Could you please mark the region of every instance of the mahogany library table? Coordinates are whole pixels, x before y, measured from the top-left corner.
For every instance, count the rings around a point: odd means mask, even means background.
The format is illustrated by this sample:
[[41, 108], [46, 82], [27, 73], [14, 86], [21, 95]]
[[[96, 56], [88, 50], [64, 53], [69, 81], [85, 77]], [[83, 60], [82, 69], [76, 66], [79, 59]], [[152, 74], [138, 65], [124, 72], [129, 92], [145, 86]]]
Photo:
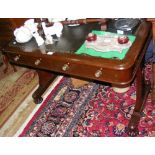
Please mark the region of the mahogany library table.
[[138, 133], [138, 126], [141, 115], [143, 109], [143, 105], [146, 100], [148, 94], [150, 90], [150, 81], [145, 81], [143, 71], [143, 59], [147, 48], [151, 38], [151, 29], [150, 24], [142, 20], [134, 34], [137, 37], [123, 59], [119, 59], [115, 57], [109, 58], [105, 58], [101, 57], [91, 56], [87, 54], [77, 54], [75, 53], [81, 46], [84, 42], [88, 34], [93, 30], [100, 30], [101, 26], [99, 22], [84, 24], [73, 26], [64, 25], [63, 33], [60, 39], [53, 44], [49, 46], [45, 46], [46, 54], [43, 54], [37, 45], [35, 39], [31, 39], [28, 43], [17, 43], [15, 40], [11, 41], [9, 45], [3, 51], [8, 58], [10, 62], [14, 64], [33, 68], [37, 71], [39, 78], [39, 85], [38, 89], [34, 92], [33, 97], [36, 104], [42, 102], [42, 95], [47, 88], [55, 78], [58, 75], [66, 75], [78, 77], [84, 79], [110, 83], [116, 86], [121, 87], [125, 87], [131, 84], [136, 77], [136, 101], [134, 111], [131, 117], [130, 121], [128, 125], [128, 134], [131, 136], [136, 136]]

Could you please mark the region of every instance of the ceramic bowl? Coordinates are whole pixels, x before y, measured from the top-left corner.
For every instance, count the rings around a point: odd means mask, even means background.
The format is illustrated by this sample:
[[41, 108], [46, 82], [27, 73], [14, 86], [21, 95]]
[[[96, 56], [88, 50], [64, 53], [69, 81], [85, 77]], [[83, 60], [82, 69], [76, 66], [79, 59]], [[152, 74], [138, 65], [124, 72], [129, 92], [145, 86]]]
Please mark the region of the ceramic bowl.
[[17, 42], [21, 43], [25, 43], [29, 41], [32, 37], [32, 35], [28, 28], [27, 28], [23, 26], [19, 28], [18, 28], [14, 31], [14, 35]]

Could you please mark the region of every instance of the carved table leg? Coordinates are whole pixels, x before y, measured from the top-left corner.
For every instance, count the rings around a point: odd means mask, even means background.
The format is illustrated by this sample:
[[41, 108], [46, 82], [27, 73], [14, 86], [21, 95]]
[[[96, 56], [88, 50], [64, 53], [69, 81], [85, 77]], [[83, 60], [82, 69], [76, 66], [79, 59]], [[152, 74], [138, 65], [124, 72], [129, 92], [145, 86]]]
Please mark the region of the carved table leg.
[[144, 79], [144, 75], [142, 70], [142, 66], [140, 66], [137, 72], [136, 81], [136, 103], [133, 114], [132, 115], [128, 125], [128, 135], [131, 136], [137, 136], [139, 133], [138, 127], [141, 115], [142, 109], [143, 111], [143, 106], [146, 100], [150, 90], [151, 86], [150, 82], [149, 81], [145, 81]]
[[42, 102], [43, 100], [42, 96], [41, 98], [42, 95], [48, 87], [56, 77], [56, 75], [50, 72], [43, 71], [41, 70], [37, 70], [37, 71], [39, 78], [39, 85], [38, 89], [34, 92], [32, 96], [34, 100], [35, 103], [38, 104]]

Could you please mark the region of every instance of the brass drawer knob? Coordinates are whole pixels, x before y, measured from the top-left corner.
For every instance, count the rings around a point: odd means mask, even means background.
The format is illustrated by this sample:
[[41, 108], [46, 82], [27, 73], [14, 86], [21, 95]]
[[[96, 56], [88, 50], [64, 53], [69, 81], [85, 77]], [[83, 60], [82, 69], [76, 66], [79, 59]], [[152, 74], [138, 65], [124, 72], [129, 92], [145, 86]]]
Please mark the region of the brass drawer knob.
[[16, 62], [20, 59], [20, 55], [14, 57], [14, 61]]
[[35, 62], [36, 67], [37, 66], [41, 63], [41, 59], [37, 59]]
[[101, 68], [100, 70], [97, 70], [95, 74], [96, 79], [97, 78], [101, 77], [102, 73], [102, 72]]
[[69, 68], [69, 63], [65, 64], [64, 64], [62, 68], [63, 71], [67, 71]]

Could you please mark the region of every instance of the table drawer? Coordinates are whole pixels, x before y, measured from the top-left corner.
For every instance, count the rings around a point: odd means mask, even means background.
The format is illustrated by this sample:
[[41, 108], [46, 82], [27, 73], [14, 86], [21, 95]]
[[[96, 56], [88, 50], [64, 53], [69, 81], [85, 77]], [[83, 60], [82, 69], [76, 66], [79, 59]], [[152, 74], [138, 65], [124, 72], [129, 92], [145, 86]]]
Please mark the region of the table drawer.
[[82, 64], [73, 60], [66, 61], [66, 59], [56, 59], [55, 57], [51, 56], [35, 56], [35, 57], [30, 54], [25, 55], [12, 53], [11, 52], [6, 54], [9, 56], [10, 62], [14, 63], [14, 64], [27, 66], [39, 69], [42, 69], [59, 73], [66, 74], [74, 76], [101, 81], [117, 84], [125, 84], [130, 78], [129, 72], [127, 72], [119, 70], [116, 73], [116, 70], [112, 70], [104, 68], [99, 67], [101, 66], [96, 66], [91, 63], [93, 65]]

